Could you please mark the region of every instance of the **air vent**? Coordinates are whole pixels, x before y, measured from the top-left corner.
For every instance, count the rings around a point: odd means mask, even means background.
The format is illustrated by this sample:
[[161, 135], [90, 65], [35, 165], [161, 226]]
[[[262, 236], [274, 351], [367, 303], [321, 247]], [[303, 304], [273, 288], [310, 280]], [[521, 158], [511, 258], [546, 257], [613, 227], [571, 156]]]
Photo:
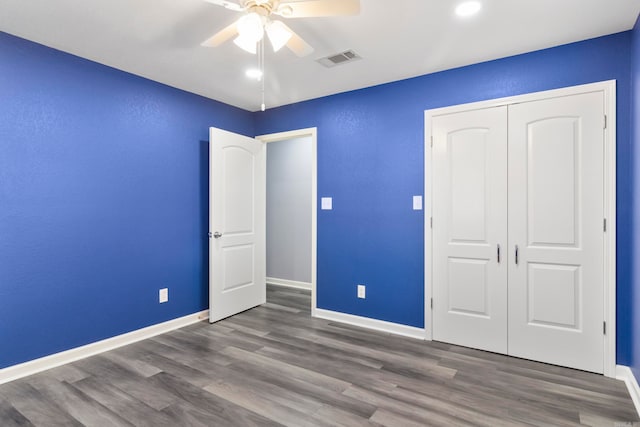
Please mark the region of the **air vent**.
[[343, 64], [357, 60], [362, 58], [352, 50], [348, 50], [343, 52], [319, 59], [316, 61], [328, 68]]

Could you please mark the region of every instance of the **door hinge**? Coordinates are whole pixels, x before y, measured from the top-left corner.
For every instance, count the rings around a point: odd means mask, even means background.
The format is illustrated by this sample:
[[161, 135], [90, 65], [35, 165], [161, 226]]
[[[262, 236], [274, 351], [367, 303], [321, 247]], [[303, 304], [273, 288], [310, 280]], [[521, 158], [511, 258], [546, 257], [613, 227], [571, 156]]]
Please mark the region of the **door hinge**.
[[603, 223], [603, 229], [605, 233], [607, 230], [607, 220], [608, 219], [604, 218]]
[[607, 321], [603, 322], [603, 334], [606, 335], [606, 322]]
[[212, 233], [210, 232], [208, 232], [208, 237], [211, 238], [212, 238]]
[[430, 228], [433, 229], [433, 217], [430, 217]]
[[430, 301], [430, 306], [432, 310], [433, 308], [433, 298], [431, 298]]
[[607, 129], [607, 115], [604, 115], [604, 124], [603, 128], [606, 129]]
[[432, 149], [433, 145], [433, 136], [431, 136], [430, 139], [430, 146]]

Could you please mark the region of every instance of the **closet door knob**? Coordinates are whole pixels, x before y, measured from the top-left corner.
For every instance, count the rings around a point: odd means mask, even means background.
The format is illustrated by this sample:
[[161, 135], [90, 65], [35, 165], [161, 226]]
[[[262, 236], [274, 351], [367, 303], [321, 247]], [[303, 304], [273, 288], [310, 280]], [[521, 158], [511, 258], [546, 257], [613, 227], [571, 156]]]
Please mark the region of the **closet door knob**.
[[518, 245], [515, 245], [515, 264], [518, 265], [519, 263], [519, 250]]
[[497, 263], [500, 263], [501, 261], [501, 253], [500, 246], [498, 243], [497, 248]]

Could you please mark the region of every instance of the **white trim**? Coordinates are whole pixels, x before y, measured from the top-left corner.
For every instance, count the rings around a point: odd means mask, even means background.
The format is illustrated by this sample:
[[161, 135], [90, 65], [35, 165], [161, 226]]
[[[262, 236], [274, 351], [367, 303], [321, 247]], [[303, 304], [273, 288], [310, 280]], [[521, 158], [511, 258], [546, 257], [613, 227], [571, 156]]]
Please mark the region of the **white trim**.
[[143, 340], [208, 319], [208, 310], [206, 310], [150, 326], [89, 344], [5, 368], [0, 370], [0, 384], [2, 384], [47, 370], [108, 351]]
[[321, 309], [317, 309], [315, 317], [321, 318], [327, 320], [343, 323], [392, 334], [423, 340], [425, 339], [425, 329], [414, 327], [370, 318]]
[[630, 395], [632, 399], [637, 412], [640, 417], [640, 388], [636, 378], [630, 368], [626, 366], [621, 365], [617, 365], [615, 371], [615, 378], [619, 380], [624, 381], [628, 389]]
[[312, 284], [309, 282], [294, 281], [292, 280], [267, 277], [266, 280], [267, 284], [271, 284], [281, 286], [300, 289], [311, 290]]
[[312, 146], [312, 187], [311, 191], [312, 203], [312, 210], [311, 261], [311, 315], [315, 317], [317, 308], [316, 284], [317, 274], [317, 181], [317, 127], [309, 128], [290, 131], [264, 135], [256, 136], [256, 139], [263, 141], [265, 143], [273, 142], [296, 138], [307, 137], [311, 138]]
[[432, 244], [433, 234], [431, 218], [433, 214], [432, 185], [432, 146], [431, 118], [429, 111], [425, 111], [425, 130], [424, 163], [425, 167], [424, 172], [424, 252], [424, 291], [425, 299], [424, 303], [425, 311], [424, 317], [425, 339], [429, 341], [433, 340], [432, 317], [433, 316], [431, 302], [433, 295], [431, 283], [432, 283]]
[[604, 375], [613, 378], [616, 374], [616, 218], [616, 80], [606, 81], [497, 99], [440, 108], [425, 111], [425, 216], [425, 268], [424, 272], [425, 300], [425, 332], [428, 340], [433, 336], [432, 312], [430, 306], [432, 295], [432, 232], [429, 221], [432, 214], [432, 188], [431, 184], [432, 156], [430, 143], [432, 132], [432, 118], [436, 116], [521, 103], [593, 92], [604, 92], [604, 110], [607, 117], [607, 127], [604, 131], [605, 155], [605, 198], [604, 203], [607, 222], [607, 232], [605, 236], [604, 267], [604, 319], [607, 323], [607, 332], [604, 338]]
[[604, 133], [605, 146], [604, 151], [605, 160], [604, 171], [605, 176], [604, 189], [604, 196], [605, 216], [607, 220], [607, 231], [605, 237], [605, 251], [604, 278], [605, 294], [603, 299], [604, 309], [604, 318], [607, 324], [607, 334], [605, 338], [604, 361], [604, 376], [613, 377], [616, 373], [616, 333], [617, 329], [616, 320], [616, 285], [617, 281], [616, 274], [616, 238], [617, 228], [616, 193], [617, 189], [616, 176], [617, 166], [616, 161], [617, 153], [616, 80], [601, 83], [603, 88], [605, 101], [604, 109], [607, 116], [607, 127]]

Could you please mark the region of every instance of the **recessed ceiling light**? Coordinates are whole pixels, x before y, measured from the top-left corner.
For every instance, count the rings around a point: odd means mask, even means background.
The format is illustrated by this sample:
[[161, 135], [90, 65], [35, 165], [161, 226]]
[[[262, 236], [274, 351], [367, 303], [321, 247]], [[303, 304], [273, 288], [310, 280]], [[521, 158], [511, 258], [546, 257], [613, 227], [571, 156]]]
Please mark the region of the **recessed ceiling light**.
[[468, 1], [460, 4], [456, 7], [455, 12], [458, 16], [463, 17], [468, 17], [474, 15], [479, 12], [482, 7], [481, 3], [478, 1]]
[[246, 74], [247, 77], [252, 79], [259, 80], [262, 78], [262, 71], [258, 69], [248, 69], [245, 74]]

